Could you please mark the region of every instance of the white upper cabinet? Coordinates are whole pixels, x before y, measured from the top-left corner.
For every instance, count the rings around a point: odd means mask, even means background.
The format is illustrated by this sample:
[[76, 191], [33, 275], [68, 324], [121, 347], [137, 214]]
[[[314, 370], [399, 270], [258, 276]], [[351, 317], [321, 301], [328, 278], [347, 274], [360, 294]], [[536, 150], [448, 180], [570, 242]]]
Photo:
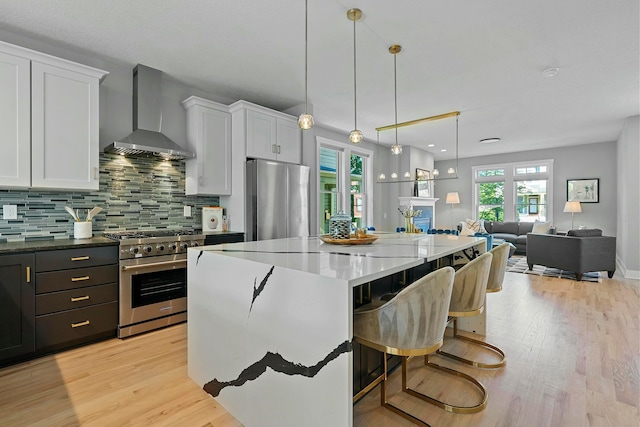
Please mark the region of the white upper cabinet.
[[31, 151], [30, 144], [31, 136], [30, 113], [30, 61], [22, 57], [0, 52], [0, 113], [0, 145], [2, 153], [0, 157], [0, 186], [19, 187], [30, 187]]
[[186, 160], [186, 173], [185, 194], [190, 195], [231, 195], [231, 161], [232, 157], [231, 136], [231, 114], [227, 106], [193, 96], [181, 102], [187, 111], [187, 137], [189, 148], [196, 153], [196, 158]]
[[297, 118], [283, 113], [243, 101], [238, 101], [231, 106], [232, 112], [246, 112], [246, 127], [245, 131], [246, 139], [246, 157], [273, 160], [297, 164], [301, 164], [301, 132], [297, 124]]
[[[99, 81], [108, 73], [104, 71], [8, 44], [0, 42], [0, 56], [18, 58], [22, 63], [20, 77], [12, 77], [10, 62], [0, 62], [0, 85], [4, 92], [14, 95], [0, 100], [2, 131], [2, 142], [16, 165], [11, 173], [0, 172], [0, 186], [46, 189], [95, 190], [99, 189]], [[25, 154], [30, 152], [29, 167], [23, 165]], [[23, 82], [26, 77], [28, 83], [26, 89]]]

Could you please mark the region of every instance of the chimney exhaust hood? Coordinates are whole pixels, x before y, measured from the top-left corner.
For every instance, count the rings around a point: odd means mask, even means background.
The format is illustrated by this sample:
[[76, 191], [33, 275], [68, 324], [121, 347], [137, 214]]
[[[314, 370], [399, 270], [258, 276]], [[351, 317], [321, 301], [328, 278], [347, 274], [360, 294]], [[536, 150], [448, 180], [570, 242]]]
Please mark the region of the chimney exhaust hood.
[[162, 72], [146, 66], [139, 64], [133, 69], [133, 133], [119, 141], [115, 141], [103, 150], [108, 153], [116, 153], [126, 155], [139, 155], [156, 156], [168, 159], [181, 159], [196, 158], [195, 154], [185, 150], [161, 132], [162, 120], [161, 77]]

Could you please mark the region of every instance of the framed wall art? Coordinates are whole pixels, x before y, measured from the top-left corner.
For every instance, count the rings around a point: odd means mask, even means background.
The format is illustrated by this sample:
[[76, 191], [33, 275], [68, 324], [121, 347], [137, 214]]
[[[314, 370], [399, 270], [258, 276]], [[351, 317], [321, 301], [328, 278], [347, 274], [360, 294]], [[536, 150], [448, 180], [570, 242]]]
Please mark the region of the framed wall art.
[[589, 178], [587, 179], [573, 179], [567, 180], [567, 201], [577, 201], [583, 203], [599, 203], [599, 178]]
[[416, 178], [414, 186], [414, 196], [419, 197], [431, 197], [431, 193], [430, 189], [431, 181], [430, 182], [431, 176], [430, 171], [418, 168], [416, 168], [416, 172], [415, 176]]

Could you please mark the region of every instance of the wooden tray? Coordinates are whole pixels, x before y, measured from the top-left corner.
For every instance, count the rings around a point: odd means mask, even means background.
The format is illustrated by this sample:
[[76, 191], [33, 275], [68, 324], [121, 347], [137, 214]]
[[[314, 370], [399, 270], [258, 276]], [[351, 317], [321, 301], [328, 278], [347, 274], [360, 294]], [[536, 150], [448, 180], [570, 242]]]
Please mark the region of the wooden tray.
[[379, 237], [375, 235], [369, 234], [365, 236], [367, 237], [359, 238], [352, 237], [349, 239], [335, 239], [328, 236], [330, 235], [320, 235], [319, 238], [324, 242], [329, 244], [346, 245], [364, 245], [373, 243]]

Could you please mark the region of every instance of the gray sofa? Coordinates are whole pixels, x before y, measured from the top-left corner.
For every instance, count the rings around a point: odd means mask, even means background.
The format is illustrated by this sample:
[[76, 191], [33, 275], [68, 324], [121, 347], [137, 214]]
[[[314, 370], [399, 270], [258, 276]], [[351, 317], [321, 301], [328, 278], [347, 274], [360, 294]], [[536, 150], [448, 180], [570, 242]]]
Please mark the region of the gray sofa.
[[566, 236], [530, 233], [527, 237], [527, 264], [531, 270], [534, 264], [576, 272], [576, 280], [580, 281], [584, 272], [607, 271], [609, 279], [613, 277], [616, 267], [616, 237], [602, 236], [602, 231], [598, 229], [587, 229], [585, 230], [570, 230]]
[[[531, 233], [534, 223], [530, 222], [510, 222], [484, 221], [484, 227], [488, 234], [491, 234], [494, 238], [501, 239], [513, 244], [516, 249], [515, 254], [527, 254], [527, 233]], [[462, 230], [462, 225], [458, 224], [458, 230]]]

